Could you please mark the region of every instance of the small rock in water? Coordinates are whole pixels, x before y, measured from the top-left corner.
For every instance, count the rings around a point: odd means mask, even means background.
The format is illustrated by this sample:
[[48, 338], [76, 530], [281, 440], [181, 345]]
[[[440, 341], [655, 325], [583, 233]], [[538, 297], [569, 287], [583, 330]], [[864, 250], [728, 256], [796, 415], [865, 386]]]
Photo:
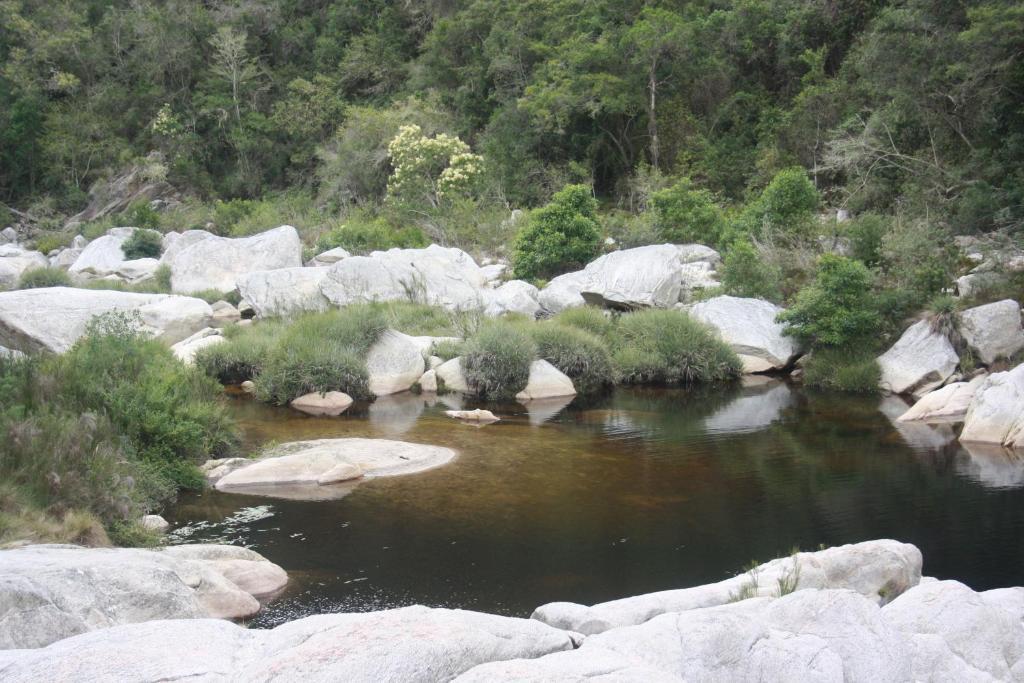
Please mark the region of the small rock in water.
[[240, 386], [243, 392], [251, 394], [255, 392], [255, 386], [254, 382], [248, 380], [242, 382]]
[[462, 420], [484, 423], [499, 421], [500, 419], [489, 410], [478, 409], [474, 410], [453, 410], [445, 411], [445, 414], [450, 417]]
[[142, 528], [159, 533], [165, 533], [170, 527], [170, 525], [162, 516], [153, 514], [142, 516], [141, 523]]
[[344, 412], [353, 403], [353, 399], [345, 393], [336, 391], [322, 393], [314, 392], [298, 397], [291, 402], [291, 407], [301, 412], [315, 416], [337, 416]]

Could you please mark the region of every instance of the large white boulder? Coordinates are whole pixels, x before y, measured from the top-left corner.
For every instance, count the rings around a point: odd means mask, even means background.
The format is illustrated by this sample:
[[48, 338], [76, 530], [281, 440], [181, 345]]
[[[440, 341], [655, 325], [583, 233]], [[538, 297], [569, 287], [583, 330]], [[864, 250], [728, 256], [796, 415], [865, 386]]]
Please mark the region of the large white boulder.
[[46, 256], [39, 252], [26, 250], [14, 245], [2, 245], [0, 249], [0, 290], [16, 287], [22, 275], [30, 270], [49, 266], [49, 261]]
[[545, 312], [556, 314], [566, 309], [584, 306], [586, 302], [580, 293], [586, 285], [587, 276], [583, 270], [564, 274], [553, 278], [539, 293], [538, 300]]
[[360, 473], [357, 477], [397, 476], [416, 473], [446, 464], [455, 457], [455, 451], [442, 447], [381, 439], [344, 438], [294, 442], [275, 446], [255, 460], [234, 463], [227, 473], [213, 481], [216, 489], [287, 498], [329, 499], [347, 494], [349, 489], [333, 489], [331, 485], [339, 480], [327, 475], [337, 468], [354, 466]]
[[520, 402], [573, 396], [577, 393], [571, 379], [546, 360], [540, 359], [531, 363], [526, 387], [515, 395], [516, 400]]
[[184, 233], [170, 243], [161, 260], [170, 267], [172, 292], [187, 294], [208, 290], [227, 292], [235, 290], [240, 278], [250, 272], [300, 267], [302, 247], [299, 236], [294, 227], [286, 225], [253, 236], [240, 238], [226, 238], [213, 236], [198, 230]]
[[321, 288], [322, 293], [333, 305], [344, 306], [353, 303], [379, 301], [410, 300], [455, 310], [483, 309], [486, 278], [470, 255], [459, 249], [431, 245], [423, 249], [395, 249], [373, 252], [368, 256], [355, 256], [341, 260], [329, 267]]
[[57, 287], [24, 290], [0, 293], [0, 344], [23, 351], [45, 350], [58, 353], [66, 351], [84, 334], [89, 323], [96, 316], [115, 311], [137, 312], [144, 332], [171, 344], [181, 341], [208, 326], [212, 312], [209, 304], [199, 299], [179, 296]]
[[1022, 330], [1020, 304], [1013, 300], [1008, 299], [968, 309], [959, 314], [959, 330], [965, 342], [975, 352], [982, 363], [989, 364], [1000, 358], [1008, 358], [1024, 348], [1024, 330]]
[[172, 353], [183, 363], [187, 365], [194, 365], [196, 354], [203, 349], [212, 346], [225, 342], [226, 340], [219, 329], [209, 327], [203, 329], [184, 340], [171, 346]]
[[961, 441], [1002, 445], [1010, 447], [1024, 447], [1024, 365], [1020, 365], [1009, 371], [991, 374], [978, 386], [965, 416], [964, 427], [960, 436]]
[[226, 576], [227, 568], [217, 563], [229, 557], [235, 562], [230, 571], [237, 574], [248, 570], [238, 562], [248, 562], [253, 572], [271, 572], [280, 586], [287, 579], [282, 570], [249, 550], [244, 557], [231, 550], [213, 550], [203, 557], [187, 555], [187, 550], [100, 549], [71, 546], [38, 545], [0, 551], [0, 649], [41, 647], [57, 640], [88, 631], [117, 625], [157, 619], [191, 619], [200, 617], [239, 618], [253, 615], [259, 608], [258, 600]]
[[485, 314], [494, 317], [509, 313], [514, 313], [533, 318], [540, 312], [541, 306], [538, 300], [539, 292], [536, 287], [522, 280], [512, 280], [504, 283], [500, 286], [487, 292]]
[[330, 304], [320, 290], [321, 284], [327, 274], [326, 268], [295, 267], [251, 272], [239, 277], [237, 283], [241, 297], [250, 304], [258, 317], [291, 316], [299, 313], [326, 311]]
[[68, 268], [69, 273], [77, 279], [83, 281], [102, 279], [122, 280], [129, 282], [139, 282], [153, 277], [161, 262], [155, 258], [127, 259], [123, 251], [123, 245], [138, 229], [130, 227], [111, 228], [106, 234], [90, 242], [81, 252], [78, 257]]
[[977, 390], [985, 380], [986, 375], [980, 375], [968, 382], [954, 382], [926, 394], [902, 415], [897, 419], [902, 422], [917, 421], [936, 423], [951, 422], [959, 422], [963, 420]]
[[94, 681], [340, 681], [355, 683], [378, 683], [382, 681], [419, 681], [429, 683], [449, 681], [479, 664], [506, 659], [533, 658], [574, 647], [572, 636], [534, 621], [473, 612], [414, 606], [379, 612], [318, 615], [290, 622], [271, 630], [248, 629], [225, 622], [208, 620], [162, 621], [113, 628], [70, 638], [43, 649], [14, 652], [4, 665], [0, 659], [0, 677], [7, 683], [20, 683], [43, 680]]
[[289, 405], [294, 409], [306, 414], [316, 416], [338, 416], [352, 405], [353, 399], [345, 393], [336, 391], [329, 391], [323, 393], [315, 392], [303, 395], [292, 400]]
[[443, 388], [448, 391], [463, 393], [470, 393], [471, 389], [465, 376], [462, 366], [462, 358], [458, 357], [449, 360], [443, 363], [435, 369], [436, 379], [443, 383]]
[[531, 617], [556, 627], [586, 634], [600, 633], [609, 629], [643, 623], [660, 614], [685, 611], [727, 604], [740, 596], [778, 597], [782, 585], [791, 584], [793, 590], [842, 588], [856, 591], [876, 602], [890, 600], [920, 581], [922, 560], [921, 553], [915, 546], [891, 540], [877, 540], [831, 548], [816, 552], [798, 553], [791, 557], [772, 560], [751, 571], [717, 583], [685, 589], [672, 590], [625, 598], [590, 606], [564, 602], [550, 603], [537, 608]]
[[923, 394], [943, 384], [954, 372], [959, 362], [959, 358], [951, 343], [944, 335], [932, 329], [929, 321], [923, 320], [912, 325], [888, 351], [877, 358], [881, 369], [880, 387], [897, 394], [910, 393]]
[[352, 256], [348, 251], [340, 247], [337, 247], [321, 253], [317, 255], [306, 264], [310, 267], [327, 267], [339, 261]]
[[727, 296], [718, 296], [693, 305], [687, 311], [692, 317], [714, 328], [725, 342], [739, 355], [746, 373], [753, 373], [781, 369], [787, 366], [799, 353], [798, 346], [792, 337], [783, 335], [784, 326], [775, 320], [784, 309], [769, 302], [758, 299]]
[[370, 391], [376, 396], [383, 396], [409, 390], [423, 374], [425, 370], [425, 359], [415, 339], [394, 330], [386, 330], [381, 337], [369, 350], [366, 361]]

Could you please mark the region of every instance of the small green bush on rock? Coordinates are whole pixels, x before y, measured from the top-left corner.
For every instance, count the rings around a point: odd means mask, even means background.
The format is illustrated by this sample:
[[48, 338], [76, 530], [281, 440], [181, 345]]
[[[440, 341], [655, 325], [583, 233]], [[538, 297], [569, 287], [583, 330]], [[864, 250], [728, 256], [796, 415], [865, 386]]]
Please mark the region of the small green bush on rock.
[[724, 258], [721, 270], [722, 286], [725, 293], [740, 297], [759, 298], [771, 301], [779, 301], [781, 297], [781, 287], [782, 275], [778, 268], [764, 258], [748, 240], [742, 240], [734, 243]]
[[72, 285], [71, 280], [67, 272], [59, 268], [53, 267], [43, 267], [32, 269], [24, 272], [19, 280], [18, 289], [24, 289], [54, 287], [68, 287]]
[[160, 233], [146, 229], [137, 229], [122, 243], [122, 250], [126, 259], [131, 260], [143, 258], [158, 258], [162, 250], [162, 238]]
[[600, 230], [595, 216], [597, 203], [586, 185], [568, 185], [554, 195], [551, 203], [531, 213], [527, 225], [516, 238], [513, 249], [513, 260], [517, 277], [526, 279], [551, 277], [565, 271], [580, 268], [598, 255], [600, 248]]
[[742, 368], [741, 362], [734, 352], [706, 327], [683, 313], [676, 311], [650, 310], [628, 314], [621, 317], [617, 329], [620, 343], [612, 358], [621, 381], [628, 383], [682, 383], [719, 381], [738, 377]]
[[529, 368], [537, 353], [536, 345], [528, 333], [521, 326], [498, 320], [483, 324], [477, 334], [465, 342], [462, 366], [467, 381], [480, 397], [491, 400], [510, 398], [525, 388], [529, 378]]
[[670, 187], [653, 193], [651, 197], [651, 207], [655, 216], [655, 225], [660, 239], [674, 243], [698, 243], [717, 247], [723, 238], [726, 226], [722, 212], [711, 193], [706, 190], [695, 188], [689, 178], [684, 177]]

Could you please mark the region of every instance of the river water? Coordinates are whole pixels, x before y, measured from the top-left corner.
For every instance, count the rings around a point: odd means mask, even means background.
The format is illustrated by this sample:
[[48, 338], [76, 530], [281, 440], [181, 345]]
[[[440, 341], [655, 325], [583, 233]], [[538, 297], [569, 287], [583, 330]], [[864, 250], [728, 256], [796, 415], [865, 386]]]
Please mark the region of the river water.
[[978, 590], [1024, 583], [1024, 462], [1000, 451], [968, 451], [955, 441], [956, 426], [905, 425], [894, 420], [907, 406], [900, 398], [854, 397], [803, 390], [780, 381], [757, 380], [753, 384], [701, 389], [622, 389], [597, 400], [490, 406], [503, 420], [481, 428], [444, 417], [443, 410], [459, 406], [457, 397], [391, 396], [337, 418], [313, 418], [239, 397], [230, 399], [249, 451], [271, 442], [354, 436], [388, 438], [453, 447], [460, 455], [447, 466], [407, 477], [370, 479], [339, 500], [304, 502], [211, 491], [182, 497], [167, 517], [177, 526], [175, 542], [219, 541], [248, 545], [288, 570], [291, 583], [252, 623], [265, 627], [313, 613], [381, 609], [417, 603], [526, 616], [539, 604], [557, 600], [592, 603], [641, 593], [713, 582], [737, 573], [749, 564], [802, 550], [885, 537], [915, 543], [924, 553], [926, 575], [957, 579]]

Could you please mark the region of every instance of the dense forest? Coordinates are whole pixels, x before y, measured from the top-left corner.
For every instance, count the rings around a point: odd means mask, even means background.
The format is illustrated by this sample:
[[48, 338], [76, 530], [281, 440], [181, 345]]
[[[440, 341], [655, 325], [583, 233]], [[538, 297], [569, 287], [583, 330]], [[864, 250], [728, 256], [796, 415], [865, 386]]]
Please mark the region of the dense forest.
[[284, 190], [301, 190], [337, 213], [371, 205], [385, 197], [389, 142], [401, 124], [418, 124], [424, 132], [456, 135], [485, 160], [475, 199], [517, 207], [537, 206], [568, 182], [589, 183], [606, 205], [637, 212], [650, 190], [682, 176], [727, 207], [756, 195], [779, 170], [801, 165], [828, 204], [851, 211], [926, 216], [960, 234], [1018, 225], [1024, 212], [1024, 6], [1010, 0], [951, 2], [947, 0], [749, 0], [674, 2], [623, 0], [430, 0], [425, 2], [362, 0], [63, 1], [3, 0], [0, 11], [0, 199], [8, 205], [67, 214], [81, 208], [91, 183], [156, 150], [164, 154], [159, 169], [174, 186], [202, 199], [258, 198]]

